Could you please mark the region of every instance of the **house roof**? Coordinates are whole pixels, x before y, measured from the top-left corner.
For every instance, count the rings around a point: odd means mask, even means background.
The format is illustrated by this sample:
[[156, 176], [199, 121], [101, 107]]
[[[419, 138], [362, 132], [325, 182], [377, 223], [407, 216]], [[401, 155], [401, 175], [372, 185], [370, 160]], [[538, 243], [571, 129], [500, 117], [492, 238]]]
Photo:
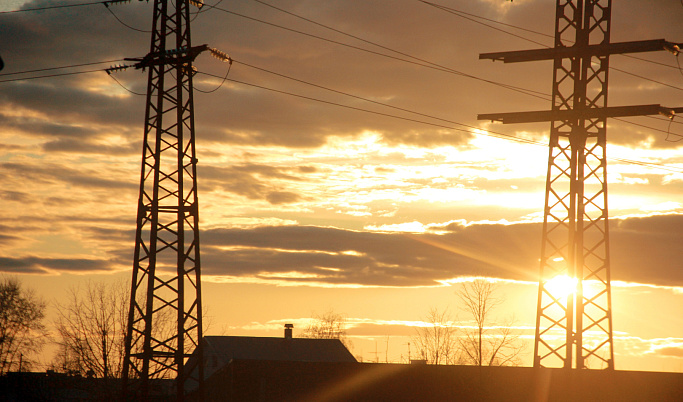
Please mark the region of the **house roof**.
[[[231, 336], [203, 336], [204, 352], [204, 378], [208, 378], [219, 369], [227, 365], [233, 360], [280, 361], [319, 362], [357, 362], [353, 356], [340, 340], [336, 339], [290, 338]], [[187, 367], [193, 367], [192, 377], [197, 377], [195, 364], [197, 357], [194, 351], [187, 363]], [[195, 384], [186, 384], [186, 388], [193, 389]]]
[[230, 360], [237, 359], [289, 361], [327, 362], [356, 362], [356, 360], [344, 345], [337, 339], [286, 338], [233, 336], [205, 336], [205, 356], [217, 356], [223, 364], [227, 364]]

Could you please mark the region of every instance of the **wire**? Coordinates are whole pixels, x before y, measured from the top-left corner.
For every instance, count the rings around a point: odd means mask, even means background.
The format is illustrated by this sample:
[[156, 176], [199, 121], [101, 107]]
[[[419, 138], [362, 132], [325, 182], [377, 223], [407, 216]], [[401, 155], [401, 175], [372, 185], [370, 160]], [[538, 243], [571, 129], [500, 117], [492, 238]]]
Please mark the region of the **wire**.
[[[328, 91], [379, 105], [406, 112], [430, 118], [455, 124], [474, 129], [480, 129], [477, 127], [445, 119], [403, 108], [377, 101], [351, 94], [320, 85], [272, 71], [243, 62], [235, 60], [233, 62], [261, 71], [304, 84]], [[671, 135], [683, 137], [683, 135], [679, 134], [671, 133], [670, 130], [665, 131], [657, 128], [617, 118], [614, 119], [625, 123], [634, 125]]]
[[[254, 1], [284, 13], [332, 31], [372, 45], [383, 49], [388, 50], [439, 68], [440, 69], [447, 69], [449, 68], [428, 61], [396, 50], [339, 30], [275, 6], [261, 0], [252, 0]], [[554, 39], [554, 36], [513, 25], [504, 23], [467, 13], [447, 7], [421, 0], [417, 0], [423, 3], [427, 4], [462, 17], [459, 13], [468, 15], [503, 25]], [[679, 88], [665, 83], [653, 80], [616, 68], [611, 68], [617, 71], [631, 75], [658, 83], [662, 85], [671, 87], [675, 89], [683, 90], [683, 88]], [[626, 123], [670, 134], [669, 132], [641, 124], [631, 122], [626, 120], [616, 119]], [[482, 23], [483, 25], [526, 40], [527, 39], [498, 28]], [[550, 100], [550, 95], [542, 92], [535, 92], [543, 95], [545, 100]], [[531, 42], [545, 46], [542, 43], [531, 40]], [[653, 62], [656, 64], [661, 64], [668, 67], [674, 67], [665, 64]], [[649, 60], [633, 57], [643, 61], [649, 62]], [[270, 73], [280, 75], [271, 71], [260, 69]], [[523, 91], [530, 91], [523, 88], [515, 87]], [[481, 23], [470, 18], [467, 19], [477, 23]], [[285, 77], [290, 79], [297, 80], [290, 77]], [[251, 67], [259, 69], [258, 67], [250, 66]], [[380, 55], [387, 56], [385, 55], [380, 53]], [[407, 61], [402, 59], [398, 60]], [[366, 100], [372, 102], [371, 100]]]
[[[414, 122], [431, 126], [453, 130], [475, 135], [480, 135], [532, 145], [541, 146], [547, 148], [547, 144], [541, 142], [518, 137], [508, 134], [487, 130], [485, 131], [477, 128], [476, 131], [411, 118], [375, 111], [311, 97], [307, 96], [254, 84], [239, 80], [227, 78], [226, 80], [236, 83], [272, 92], [339, 107], [343, 108], [406, 121]], [[629, 164], [658, 169], [679, 173], [683, 172], [683, 168], [677, 168], [660, 164], [612, 157], [611, 160]], [[209, 73], [199, 72], [197, 73], [217, 78], [222, 77]], [[447, 120], [429, 116], [429, 117], [443, 121]], [[409, 112], [421, 115], [421, 113], [409, 111]], [[460, 123], [455, 124], [471, 127]]]
[[[554, 36], [540, 32], [509, 24], [468, 13], [441, 5], [422, 0], [417, 0], [417, 1], [434, 7], [441, 10], [460, 17], [485, 26], [529, 42], [537, 44], [546, 48], [551, 48], [551, 47], [531, 39], [500, 29], [465, 16], [466, 15], [503, 25], [554, 39]], [[610, 69], [629, 75], [676, 89], [683, 90], [683, 88], [664, 83], [653, 79], [642, 76], [620, 69], [610, 66]], [[620, 55], [626, 57], [671, 68], [677, 68], [675, 66], [653, 61], [630, 55], [624, 54]]]
[[[423, 62], [442, 69], [448, 69], [448, 68], [411, 55], [396, 50], [342, 31], [275, 6], [261, 0], [252, 0], [258, 3], [324, 28], [332, 31], [392, 52]], [[446, 7], [422, 0], [417, 0], [423, 3], [443, 10], [462, 17], [469, 20], [517, 37], [526, 40], [528, 39], [480, 22], [459, 14], [464, 14], [517, 29], [547, 37], [554, 38], [554, 36], [494, 20]], [[662, 85], [671, 87], [676, 89], [683, 90], [683, 88], [676, 87], [665, 83], [653, 80], [616, 68], [611, 69], [640, 78], [658, 83]], [[615, 119], [626, 123], [670, 134], [666, 131], [636, 123], [619, 119]], [[297, 81], [304, 82], [299, 80], [253, 66], [247, 66], [278, 75]], [[535, 92], [546, 97], [545, 100], [550, 100], [550, 95], [542, 92]], [[547, 46], [539, 42], [529, 40], [530, 41], [545, 47]], [[652, 62], [669, 67], [674, 67], [662, 63]], [[649, 60], [633, 57], [643, 61], [650, 62]], [[526, 89], [517, 87], [517, 89], [526, 90]], [[389, 104], [384, 106], [392, 107]], [[374, 101], [363, 99], [370, 102]]]
[[[657, 128], [629, 121], [619, 118], [611, 118], [614, 120], [620, 121], [624, 123], [626, 123], [644, 128], [655, 131], [658, 131], [667, 134], [667, 138], [670, 135], [678, 136], [683, 137], [683, 134], [679, 134], [673, 133], [670, 132], [671, 123], [673, 122], [673, 118], [669, 120], [669, 130], [664, 130]], [[681, 123], [676, 122], [679, 124]]]
[[209, 94], [215, 92], [223, 86], [223, 85], [226, 81], [229, 74], [230, 73], [233, 61], [231, 60], [228, 67], [227, 71], [220, 84], [215, 88], [211, 90], [202, 90], [198, 88], [195, 87], [194, 89], [202, 93]]
[[[477, 127], [449, 120], [418, 112], [373, 100], [344, 92], [279, 73], [243, 62], [230, 59], [231, 61], [226, 73], [218, 87], [208, 91], [194, 88], [201, 93], [213, 93], [222, 87], [231, 70], [232, 62], [238, 63], [247, 67], [311, 86], [321, 89], [357, 99], [402, 111], [450, 123], [459, 125], [473, 129], [479, 129]], [[101, 64], [109, 64], [119, 62], [126, 59], [115, 59], [105, 61], [75, 64], [64, 66], [48, 68], [29, 70], [18, 72], [0, 74], [0, 77], [22, 74], [47, 71]], [[107, 71], [105, 70], [91, 70], [87, 71], [45, 75], [4, 80], [0, 80], [0, 83], [55, 77], [102, 71]], [[671, 130], [663, 130], [653, 127], [619, 118], [614, 119], [625, 123], [660, 132], [670, 135], [679, 136], [683, 135], [669, 132]], [[131, 90], [127, 88], [111, 74], [110, 75], [122, 88], [131, 93], [137, 95], [145, 95]], [[683, 124], [683, 122], [678, 122], [669, 119], [669, 127], [672, 123], [679, 124]], [[652, 116], [643, 116], [660, 121], [663, 120]]]
[[[204, 6], [193, 13], [194, 15], [190, 22], [194, 22], [195, 19], [201, 14], [207, 11], [210, 11], [211, 9], [212, 8], [204, 9], [205, 3]], [[223, 0], [218, 0], [218, 2], [212, 6], [214, 7], [221, 3], [222, 3]]]
[[670, 132], [671, 124], [673, 121], [675, 117], [673, 114], [670, 118], [670, 120], [667, 131], [667, 135], [665, 138], [666, 141], [671, 142], [678, 142], [682, 140], [683, 140], [683, 136], [680, 136], [679, 134], [679, 138], [676, 140], [669, 140], [669, 136]]
[[[324, 41], [349, 48], [400, 61], [416, 65], [473, 79], [484, 82], [545, 100], [550, 100], [547, 94], [486, 79], [469, 74], [460, 71], [423, 60], [413, 56], [407, 55], [407, 57], [422, 61], [418, 62], [356, 46], [290, 28], [253, 17], [248, 16], [215, 6], [205, 5], [205, 7], [209, 7], [233, 15], [264, 24], [281, 29], [306, 36]], [[367, 41], [367, 43], [371, 43], [377, 46], [383, 46]], [[391, 50], [399, 54], [404, 54], [398, 51]]]
[[665, 86], [675, 89], [683, 91], [683, 88], [679, 87], [659, 81], [649, 78], [633, 73], [627, 71], [612, 67], [610, 67], [610, 69], [616, 71], [629, 75], [646, 80], [652, 82]]
[[[223, 77], [208, 73], [198, 72], [200, 74], [209, 76], [268, 91], [335, 106], [382, 116], [453, 130], [475, 135], [481, 135], [508, 140], [520, 143], [533, 145], [547, 147], [547, 144], [532, 140], [522, 138], [512, 135], [488, 130], [485, 132], [475, 127], [460, 123], [397, 107], [370, 100], [361, 97], [345, 94], [349, 96], [401, 110], [437, 120], [443, 121], [477, 130], [476, 131], [415, 119], [370, 110], [297, 94], [233, 79], [227, 78], [227, 74]], [[29, 80], [52, 77], [66, 76], [99, 72], [105, 72], [104, 68], [103, 69], [91, 70], [53, 74], [38, 76], [0, 80], [0, 83]], [[674, 172], [683, 172], [683, 168], [677, 169], [659, 164], [616, 158], [610, 158], [616, 161]], [[121, 86], [128, 91], [136, 95], [145, 95], [134, 92], [124, 87], [120, 82], [110, 75]], [[346, 93], [319, 86], [318, 87], [342, 94]], [[305, 81], [299, 80], [275, 73], [273, 73], [287, 78], [306, 83]], [[97, 63], [84, 63], [88, 65], [104, 63], [102, 61]], [[222, 85], [210, 92], [218, 90]], [[307, 84], [316, 86], [318, 85], [309, 83]], [[52, 69], [40, 69], [43, 70], [54, 70]], [[261, 69], [254, 66], [249, 67]], [[249, 66], [245, 63], [240, 64]], [[266, 69], [261, 70], [268, 72]]]
[[5, 11], [0, 11], [0, 14], [7, 14], [23, 12], [40, 11], [54, 9], [77, 7], [83, 6], [87, 6], [99, 4], [103, 4], [109, 13], [120, 23], [126, 27], [132, 30], [143, 33], [151, 33], [151, 30], [144, 30], [133, 27], [121, 20], [109, 7], [109, 3], [113, 2], [110, 0], [101, 1], [85, 3], [62, 5], [48, 6], [44, 7], [28, 9], [24, 9]]
[[16, 78], [12, 79], [0, 80], [0, 83], [11, 82], [30, 80], [46, 78], [65, 76], [84, 74], [96, 72], [101, 72], [105, 69], [98, 69], [96, 70], [91, 70], [72, 72], [61, 73], [30, 77]]
[[480, 129], [477, 127], [445, 119], [403, 108], [356, 95], [350, 94], [345, 92], [309, 82], [265, 69], [235, 60], [234, 62], [251, 68], [304, 84], [335, 93], [356, 99], [361, 100], [397, 110], [414, 114], [466, 127], [473, 129]]
[[[398, 60], [464, 76], [470, 78], [476, 79], [532, 96], [538, 97], [542, 99], [549, 100], [548, 95], [543, 93], [492, 81], [460, 72], [396, 50], [390, 48], [341, 31], [282, 9], [260, 0], [253, 0], [259, 3], [298, 18], [352, 38], [402, 55], [419, 61], [422, 63], [416, 63], [412, 61], [403, 59], [347, 44], [288, 28], [217, 7], [217, 5], [223, 0], [219, 0], [215, 5], [204, 5], [208, 8], [200, 11], [198, 13], [214, 9], [245, 18], [283, 29], [340, 45]], [[475, 17], [485, 19], [485, 18], [428, 2], [419, 0], [421, 2], [452, 13], [459, 16], [458, 12], [464, 14], [471, 15]], [[550, 37], [549, 35], [493, 20], [488, 20], [490, 21], [541, 35]], [[230, 66], [227, 73], [218, 87], [209, 91], [197, 90], [204, 93], [209, 93], [214, 92], [220, 88], [226, 80], [230, 70]], [[643, 125], [622, 120], [627, 123], [633, 124], [658, 131], [664, 131], [654, 128]], [[143, 32], [124, 23], [107, 8], [118, 21], [132, 29]], [[384, 104], [385, 106], [413, 113], [417, 113], [408, 110]], [[418, 113], [416, 114], [444, 121], [448, 120], [441, 119], [424, 114]], [[85, 3], [80, 5], [100, 4], [101, 3], [107, 6], [107, 2], [96, 2], [94, 3]], [[482, 24], [488, 27], [510, 34], [509, 32], [493, 27], [487, 24]], [[125, 88], [119, 81], [114, 78], [117, 83], [130, 92], [136, 94], [138, 94]], [[79, 74], [80, 72], [54, 75], [53, 76]], [[29, 79], [51, 77], [49, 76], [32, 77]], [[271, 71], [260, 69], [273, 74], [278, 74]], [[371, 102], [372, 100], [356, 97]], [[544, 96], [533, 95], [534, 92]], [[629, 74], [631, 74], [622, 70], [616, 70]], [[462, 124], [456, 122], [448, 121], [455, 124]], [[290, 77], [282, 76], [290, 79], [297, 80]], [[318, 87], [329, 90], [334, 91], [328, 88]], [[343, 92], [337, 91], [335, 92], [345, 94]], [[6, 82], [11, 80], [0, 81], [1, 82]], [[258, 67], [250, 66], [251, 67], [259, 69]], [[670, 86], [677, 89], [683, 89], [675, 87]], [[659, 83], [663, 85], [669, 84]], [[462, 125], [468, 127], [473, 126]], [[344, 95], [353, 96], [349, 94]], [[535, 43], [539, 42], [531, 41]]]
[[97, 2], [82, 3], [74, 4], [58, 5], [27, 9], [12, 10], [6, 11], [0, 11], [0, 14], [8, 14], [24, 12], [28, 12], [45, 10], [76, 7], [84, 6], [88, 6], [97, 4], [106, 3], [106, 1], [99, 1]]
[[110, 9], [107, 1], [106, 1], [102, 3], [112, 16], [120, 23], [124, 26], [132, 30], [143, 33], [151, 33], [151, 30], [144, 30], [136, 28], [128, 24], [123, 21]]
[[115, 59], [113, 60], [109, 60], [97, 62], [91, 62], [87, 63], [75, 64], [65, 66], [46, 68], [22, 71], [18, 72], [6, 73], [0, 73], [0, 77], [21, 74], [39, 72], [49, 71], [70, 68], [86, 66], [101, 64], [109, 64], [119, 62], [125, 59]]
[[422, 0], [417, 0], [420, 2], [465, 19], [476, 23], [521, 39], [544, 47], [548, 47], [546, 44], [518, 35], [476, 20], [467, 16], [470, 16], [497, 23], [507, 26], [548, 37], [554, 39], [554, 37], [550, 35], [527, 29], [493, 20], [472, 14], [467, 13], [448, 7]]
[[469, 13], [449, 7], [421, 0], [418, 1], [437, 8], [443, 9], [444, 11], [448, 10], [450, 12], [466, 15], [484, 20], [505, 26], [517, 29], [549, 38], [554, 40], [554, 36], [549, 34], [538, 31], [536, 31], [516, 25], [504, 23], [504, 22]]
[[112, 78], [115, 82], [125, 90], [132, 94], [140, 96], [144, 96], [147, 94], [136, 92], [124, 86], [119, 80], [114, 77], [114, 74], [107, 72], [107, 75]]
[[[640, 117], [645, 117], [650, 119], [660, 121], [667, 121], [671, 122], [671, 120], [667, 117], [659, 117], [647, 115], [648, 116], [642, 116]], [[673, 124], [683, 124], [683, 122], [679, 122], [673, 121]], [[660, 114], [659, 116], [661, 116]]]
[[[325, 100], [267, 87], [261, 85], [248, 83], [243, 81], [227, 78], [227, 80], [236, 83], [261, 89], [268, 91], [295, 97], [339, 107], [387, 117], [395, 118], [401, 120], [419, 123], [437, 127], [460, 131], [472, 134], [479, 134], [487, 136], [504, 138], [523, 143], [546, 146], [545, 144], [535, 141], [513, 136], [513, 135], [489, 131], [489, 134], [483, 133], [479, 133], [464, 129], [426, 121], [370, 110]], [[210, 73], [198, 72], [200, 74], [207, 75], [216, 78], [223, 78]], [[410, 112], [412, 113], [421, 114], [417, 112]]]

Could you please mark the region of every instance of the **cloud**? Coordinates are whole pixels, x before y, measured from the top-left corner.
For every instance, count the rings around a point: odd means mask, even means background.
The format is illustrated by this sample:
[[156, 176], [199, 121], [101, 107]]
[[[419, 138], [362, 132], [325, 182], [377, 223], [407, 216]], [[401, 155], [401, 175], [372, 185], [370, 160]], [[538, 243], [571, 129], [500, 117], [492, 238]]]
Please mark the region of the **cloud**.
[[[483, 276], [513, 280], [536, 281], [540, 248], [541, 223], [500, 224], [460, 224], [453, 222], [435, 232], [416, 233], [355, 231], [336, 228], [298, 225], [214, 228], [201, 231], [203, 273], [206, 279], [228, 277], [262, 283], [300, 284], [314, 286], [386, 286], [390, 287], [439, 286], [448, 279], [466, 276]], [[680, 272], [676, 241], [668, 232], [674, 230], [683, 218], [680, 214], [631, 219], [613, 220], [611, 233], [612, 279], [616, 281], [657, 284], [663, 286], [683, 286], [683, 276]], [[123, 232], [115, 226], [99, 227], [93, 222], [82, 229], [83, 241], [93, 241], [108, 245], [104, 257], [70, 258], [6, 257], [1, 264], [3, 270], [42, 273], [61, 271], [106, 271], [127, 266], [131, 257], [132, 231]], [[18, 238], [6, 237], [5, 241], [17, 241]], [[645, 256], [642, 250], [649, 250]]]
[[[460, 276], [486, 276], [515, 280], [536, 281], [540, 251], [541, 223], [507, 224], [476, 224], [466, 225], [452, 223], [447, 226], [448, 234], [367, 232], [308, 226], [261, 227], [246, 229], [215, 229], [206, 231], [202, 237], [204, 273], [208, 275], [223, 275], [252, 277], [264, 280], [290, 281], [300, 283], [318, 283], [377, 286], [433, 286], [444, 280]], [[677, 215], [613, 220], [611, 233], [612, 275], [613, 280], [677, 286], [683, 286], [683, 276], [680, 272], [675, 238], [666, 233], [683, 223], [683, 216]], [[644, 256], [642, 250], [649, 250]]]
[[[553, 74], [548, 63], [503, 64], [479, 61], [478, 53], [533, 48], [539, 46], [419, 2], [364, 2], [295, 0], [287, 3], [287, 9], [356, 37], [341, 34], [251, 1], [234, 1], [219, 7], [293, 29], [289, 31], [213, 9], [198, 15], [193, 25], [193, 40], [224, 50], [235, 59], [228, 80], [216, 93], [194, 93], [200, 197], [208, 229], [202, 232], [204, 273], [270, 281], [377, 286], [431, 286], [460, 275], [481, 275], [526, 280], [535, 278], [540, 246], [540, 224], [436, 224], [432, 222], [518, 220], [535, 210], [526, 195], [542, 192], [544, 165], [519, 170], [512, 159], [533, 159], [516, 144], [485, 142], [472, 135], [437, 125], [488, 127], [507, 134], [544, 138], [548, 124], [519, 127], [492, 125], [475, 119], [479, 113], [548, 109], [548, 102], [490, 83], [495, 80], [548, 94]], [[0, 240], [7, 244], [22, 243], [42, 229], [68, 239], [85, 237], [94, 251], [90, 265], [109, 267], [99, 252], [123, 261], [130, 233], [123, 229], [123, 216], [135, 217], [145, 99], [128, 93], [102, 71], [89, 74], [0, 84], [0, 125], [10, 134], [0, 143], [1, 197], [10, 207], [0, 215], [11, 229]], [[101, 5], [2, 16], [0, 39], [6, 64], [3, 80], [23, 71], [144, 56], [149, 48], [149, 34], [132, 31], [121, 24]], [[680, 217], [669, 216], [615, 220], [611, 229], [613, 278], [626, 281], [678, 285], [683, 281], [675, 266]], [[681, 35], [672, 4], [656, 3], [645, 16], [634, 4], [615, 4], [612, 36], [615, 41]], [[504, 4], [493, 1], [455, 1], [453, 8], [546, 33], [553, 33], [553, 3], [539, 0]], [[647, 154], [654, 161], [681, 162], [676, 150], [682, 144], [663, 141], [665, 133], [610, 120], [610, 141], [627, 149], [672, 150], [671, 154]], [[651, 89], [633, 76], [611, 74], [610, 101], [619, 104], [659, 103], [677, 106], [678, 97], [657, 84]], [[661, 180], [661, 172], [642, 177], [632, 172], [610, 189], [675, 197], [683, 184]], [[681, 77], [678, 70], [615, 56], [611, 64], [670, 83]], [[145, 2], [112, 5], [109, 9], [130, 26], [148, 28], [152, 7]], [[126, 88], [145, 91], [147, 74], [131, 68], [114, 74]], [[36, 270], [44, 269], [24, 248], [4, 250], [8, 263]], [[199, 71], [223, 76], [228, 66], [202, 54], [195, 63]], [[261, 221], [280, 219], [304, 225], [240, 227], [247, 220]], [[211, 89], [220, 81], [197, 73], [196, 88]], [[409, 223], [413, 232], [373, 232], [371, 228], [402, 229]], [[34, 0], [25, 7], [53, 5], [49, 0]], [[108, 67], [107, 63], [75, 69], [80, 71]], [[49, 270], [70, 269], [52, 261]], [[644, 121], [661, 128], [667, 121]], [[275, 89], [278, 93], [237, 81]], [[325, 41], [295, 30], [330, 39]], [[424, 67], [429, 61], [443, 67]]]
[[0, 244], [5, 245], [9, 245], [16, 242], [16, 241], [20, 240], [20, 238], [16, 236], [10, 235], [0, 234]]
[[54, 164], [50, 165], [43, 164], [15, 163], [1, 163], [0, 168], [6, 172], [10, 172], [14, 175], [33, 182], [46, 184], [57, 182], [64, 182], [70, 184], [87, 188], [118, 189], [136, 189], [140, 186], [133, 182], [124, 182], [108, 178], [98, 172], [86, 171], [64, 166]]
[[267, 194], [266, 198], [270, 203], [275, 205], [282, 204], [292, 203], [298, 201], [301, 197], [297, 194], [292, 192], [282, 191], [274, 191]]
[[679, 346], [675, 347], [671, 346], [673, 347], [663, 347], [656, 350], [656, 354], [665, 357], [674, 357], [683, 358], [683, 346]]
[[[199, 173], [202, 179], [202, 188], [217, 189], [240, 195], [252, 200], [264, 200], [274, 205], [292, 203], [301, 199], [300, 195], [294, 192], [284, 190], [285, 185], [279, 183], [292, 181], [297, 182], [302, 180], [300, 176], [295, 176], [289, 167], [280, 167], [247, 163], [237, 164], [229, 167], [207, 166], [200, 166]], [[297, 169], [298, 173], [306, 172], [307, 168], [303, 170]]]
[[37, 273], [42, 274], [58, 272], [85, 273], [90, 273], [97, 272], [102, 273], [112, 271], [115, 267], [110, 263], [103, 260], [74, 258], [74, 259], [43, 258], [35, 257], [14, 258], [0, 257], [0, 271], [4, 272], [25, 274], [30, 273], [36, 274]]

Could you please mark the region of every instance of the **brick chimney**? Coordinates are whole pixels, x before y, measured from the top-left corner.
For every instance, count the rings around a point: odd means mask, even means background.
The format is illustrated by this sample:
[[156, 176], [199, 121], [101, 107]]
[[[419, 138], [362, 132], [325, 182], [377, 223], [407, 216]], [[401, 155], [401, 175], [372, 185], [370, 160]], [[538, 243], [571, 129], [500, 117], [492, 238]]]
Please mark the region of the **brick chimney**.
[[285, 324], [284, 337], [286, 339], [292, 339], [293, 335], [293, 329], [294, 325], [292, 324]]

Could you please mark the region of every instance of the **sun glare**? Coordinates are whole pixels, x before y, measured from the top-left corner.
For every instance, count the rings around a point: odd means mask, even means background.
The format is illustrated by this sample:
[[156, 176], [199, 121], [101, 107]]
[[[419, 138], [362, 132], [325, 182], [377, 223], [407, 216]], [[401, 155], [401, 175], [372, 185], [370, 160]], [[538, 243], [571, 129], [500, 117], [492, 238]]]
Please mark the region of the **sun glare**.
[[574, 278], [567, 275], [559, 275], [546, 282], [545, 287], [553, 296], [559, 299], [564, 298], [571, 294], [576, 292], [578, 280]]

